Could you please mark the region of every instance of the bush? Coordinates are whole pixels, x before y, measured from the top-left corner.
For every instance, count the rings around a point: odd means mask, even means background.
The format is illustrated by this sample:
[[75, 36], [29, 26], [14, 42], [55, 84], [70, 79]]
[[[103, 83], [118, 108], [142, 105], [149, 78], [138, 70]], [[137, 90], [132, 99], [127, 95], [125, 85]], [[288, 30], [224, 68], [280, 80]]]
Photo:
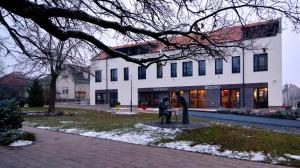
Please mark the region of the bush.
[[1, 133], [0, 134], [0, 145], [8, 145], [15, 141], [20, 140], [24, 140], [35, 141], [35, 135], [31, 133], [20, 130], [9, 130], [9, 131]]
[[6, 132], [10, 130], [15, 130], [22, 127], [23, 118], [22, 117], [20, 113], [19, 114], [18, 103], [14, 100], [8, 100], [4, 101], [1, 101], [0, 104], [0, 133]]
[[28, 100], [28, 105], [31, 107], [43, 107], [44, 105], [44, 99], [42, 86], [40, 85], [38, 80], [34, 80], [32, 84], [27, 91], [28, 91], [29, 95]]
[[24, 107], [25, 105], [25, 101], [26, 100], [22, 99], [20, 100], [19, 101], [19, 107]]

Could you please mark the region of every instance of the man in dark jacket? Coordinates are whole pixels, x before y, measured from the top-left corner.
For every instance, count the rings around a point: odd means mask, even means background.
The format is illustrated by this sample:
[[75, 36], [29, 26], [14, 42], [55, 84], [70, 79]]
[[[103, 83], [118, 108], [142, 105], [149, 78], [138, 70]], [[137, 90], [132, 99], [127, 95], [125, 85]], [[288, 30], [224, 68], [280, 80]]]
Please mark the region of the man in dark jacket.
[[162, 124], [165, 117], [166, 119], [166, 124], [170, 124], [171, 116], [171, 112], [166, 109], [168, 109], [168, 105], [167, 101], [168, 103], [168, 98], [166, 97], [160, 102], [159, 107], [159, 117], [162, 117]]

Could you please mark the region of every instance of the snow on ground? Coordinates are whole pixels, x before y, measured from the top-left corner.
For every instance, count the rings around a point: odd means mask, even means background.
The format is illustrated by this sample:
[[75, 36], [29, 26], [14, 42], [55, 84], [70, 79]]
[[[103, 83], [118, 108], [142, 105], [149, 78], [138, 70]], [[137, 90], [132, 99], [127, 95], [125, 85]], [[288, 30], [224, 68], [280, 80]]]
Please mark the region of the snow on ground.
[[20, 146], [24, 146], [29, 145], [33, 143], [32, 141], [23, 140], [19, 140], [17, 141], [16, 141], [10, 144], [9, 146], [16, 147]]
[[68, 124], [74, 122], [72, 121], [61, 121], [58, 123], [64, 124]]
[[285, 156], [287, 156], [289, 158], [297, 160], [300, 160], [300, 156], [298, 155], [285, 154]]
[[[146, 111], [159, 111], [159, 109], [157, 108], [146, 108]], [[142, 109], [140, 108], [140, 110], [144, 110]]]
[[137, 114], [137, 112], [123, 111], [116, 111], [118, 112], [114, 112], [114, 114], [123, 115], [132, 115]]
[[120, 108], [122, 107], [118, 108], [113, 108], [111, 109], [118, 110], [128, 110], [129, 108], [124, 107]]
[[[155, 141], [156, 142], [162, 139], [174, 139], [176, 135], [183, 130], [176, 128], [177, 129], [167, 128], [162, 128], [151, 126], [145, 125], [140, 123], [131, 128], [127, 128], [117, 129], [109, 131], [104, 131], [100, 132], [88, 130], [84, 130], [77, 128], [73, 128], [65, 129], [53, 127], [36, 127], [38, 128], [51, 130], [80, 135], [90, 137], [113, 140], [135, 144], [148, 145], [155, 145]], [[227, 150], [223, 151], [221, 150], [221, 146], [217, 145], [202, 144], [194, 145], [192, 141], [175, 141], [177, 142], [161, 143], [156, 146], [162, 147], [193, 152], [205, 153], [218, 156], [222, 156], [231, 158], [247, 160], [258, 161], [265, 161], [270, 158], [273, 164], [286, 161], [286, 159], [282, 157], [276, 158], [272, 158], [270, 154], [266, 155], [262, 152], [243, 152]], [[284, 154], [289, 158], [300, 160], [300, 156]]]
[[129, 128], [117, 129], [109, 131], [104, 131], [100, 132], [84, 130], [76, 128], [63, 129], [48, 127], [44, 127], [42, 126], [37, 128], [52, 130], [68, 133], [74, 134], [78, 134], [83, 136], [107, 139], [125, 142], [136, 144], [148, 145], [153, 143], [163, 138], [164, 139], [173, 139], [177, 133], [181, 131], [180, 129], [164, 128], [149, 126], [139, 123], [140, 124], [136, 124], [133, 128]]
[[220, 146], [218, 145], [201, 144], [192, 146], [193, 142], [189, 141], [178, 141], [176, 142], [172, 142], [160, 144], [157, 146], [164, 147], [174, 149], [189, 151], [194, 152], [205, 153], [218, 156], [225, 156], [231, 158], [242, 159], [246, 160], [259, 161], [264, 161], [268, 158], [261, 152], [240, 152], [236, 151], [226, 150], [222, 152], [220, 150]]

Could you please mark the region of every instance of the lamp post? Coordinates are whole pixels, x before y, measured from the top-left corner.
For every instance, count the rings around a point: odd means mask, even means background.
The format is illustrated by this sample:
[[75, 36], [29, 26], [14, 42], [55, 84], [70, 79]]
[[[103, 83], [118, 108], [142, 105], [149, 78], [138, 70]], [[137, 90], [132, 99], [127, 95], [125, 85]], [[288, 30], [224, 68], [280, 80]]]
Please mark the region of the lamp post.
[[130, 112], [132, 112], [132, 76], [130, 73]]

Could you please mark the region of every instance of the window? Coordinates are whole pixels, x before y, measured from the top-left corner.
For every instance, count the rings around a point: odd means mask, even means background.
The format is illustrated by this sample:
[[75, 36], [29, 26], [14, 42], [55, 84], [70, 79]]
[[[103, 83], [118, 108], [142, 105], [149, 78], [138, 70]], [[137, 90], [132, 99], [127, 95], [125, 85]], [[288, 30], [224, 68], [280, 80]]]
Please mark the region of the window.
[[268, 69], [268, 57], [267, 53], [264, 53], [260, 54], [254, 54], [254, 72], [261, 71], [267, 71]]
[[124, 81], [128, 81], [129, 79], [129, 68], [127, 67], [125, 68], [124, 69]]
[[157, 78], [162, 78], [163, 76], [163, 66], [159, 64], [157, 64]]
[[183, 62], [182, 64], [183, 68], [182, 66], [183, 71], [181, 72], [183, 72], [183, 76], [192, 76], [193, 75], [192, 71], [193, 73], [192, 69], [193, 71], [192, 61], [188, 61], [190, 62]]
[[111, 81], [117, 81], [117, 69], [111, 69]]
[[234, 56], [236, 57], [232, 57], [232, 73], [240, 73], [240, 56]]
[[97, 70], [96, 72], [95, 70], [95, 82], [102, 82], [102, 71], [101, 70]]
[[215, 74], [223, 74], [223, 59], [221, 58], [219, 58], [215, 60]]
[[142, 66], [139, 66], [138, 69], [138, 79], [146, 79], [146, 68]]
[[206, 73], [206, 61], [204, 60], [199, 60], [198, 63], [198, 74], [199, 76], [207, 74]]
[[177, 77], [177, 63], [171, 63], [171, 77]]

